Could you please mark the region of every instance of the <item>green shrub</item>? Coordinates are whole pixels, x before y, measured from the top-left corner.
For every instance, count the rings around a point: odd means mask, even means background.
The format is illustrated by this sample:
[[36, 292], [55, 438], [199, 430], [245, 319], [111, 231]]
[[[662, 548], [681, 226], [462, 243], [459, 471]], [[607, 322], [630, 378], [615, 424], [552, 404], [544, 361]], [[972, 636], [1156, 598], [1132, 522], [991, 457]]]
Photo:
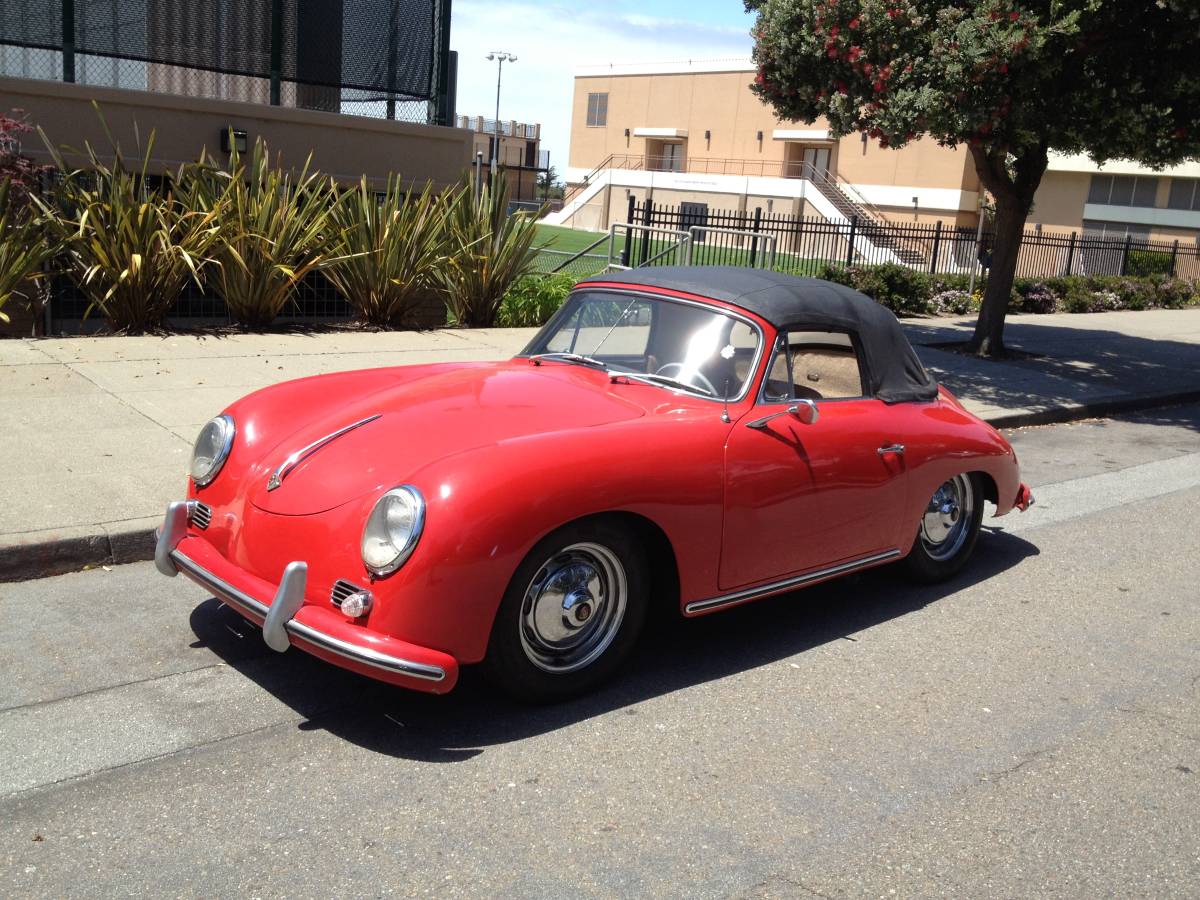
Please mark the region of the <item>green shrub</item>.
[[413, 324], [413, 313], [434, 297], [442, 298], [438, 270], [447, 263], [446, 220], [448, 209], [458, 200], [455, 192], [438, 198], [429, 184], [417, 197], [406, 196], [399, 178], [390, 177], [381, 198], [362, 180], [357, 188], [339, 197], [330, 215], [337, 257], [325, 273], [363, 322], [380, 327], [405, 327]]
[[962, 315], [979, 312], [980, 302], [978, 297], [969, 293], [965, 290], [949, 289], [934, 294], [930, 299], [930, 312], [936, 315]]
[[169, 180], [167, 189], [160, 193], [148, 188], [153, 133], [143, 156], [133, 169], [113, 142], [113, 164], [106, 164], [87, 143], [88, 169], [72, 171], [56, 148], [47, 144], [63, 178], [53, 202], [37, 201], [50, 234], [64, 246], [62, 264], [89, 303], [87, 314], [99, 309], [112, 329], [134, 334], [160, 329], [189, 277], [198, 283], [218, 230], [216, 213], [181, 201], [172, 187], [185, 180], [182, 170]]
[[30, 299], [27, 293], [42, 275], [42, 266], [58, 250], [53, 241], [48, 239], [41, 221], [31, 208], [18, 206], [11, 202], [11, 185], [7, 178], [0, 181], [0, 321], [8, 322], [9, 318], [2, 309], [15, 295]]
[[851, 270], [845, 268], [834, 264], [825, 263], [816, 275], [817, 278], [850, 287], [854, 287], [854, 281], [851, 274]]
[[1014, 286], [1015, 301], [1009, 307], [1016, 311], [1026, 313], [1046, 314], [1055, 312], [1060, 302], [1059, 294], [1045, 282], [1028, 280], [1022, 280]]
[[561, 306], [575, 283], [574, 276], [561, 273], [556, 275], [526, 275], [513, 284], [505, 294], [496, 318], [496, 325], [503, 327], [530, 327], [543, 325]]
[[259, 329], [271, 323], [292, 298], [297, 284], [311, 271], [328, 263], [327, 221], [333, 196], [332, 187], [306, 165], [296, 177], [271, 163], [266, 143], [257, 139], [247, 164], [236, 151], [231, 154], [227, 167], [217, 167], [206, 158], [186, 169], [181, 187], [186, 205], [215, 215], [218, 231], [210, 252], [213, 264], [206, 279], [236, 322]]
[[1163, 308], [1174, 309], [1200, 304], [1200, 286], [1195, 282], [1177, 278], [1161, 278], [1153, 282], [1154, 286], [1155, 305]]
[[899, 315], [924, 313], [929, 310], [930, 280], [925, 274], [897, 264], [885, 264], [866, 268], [858, 269], [855, 287]]
[[898, 315], [922, 314], [930, 311], [931, 282], [927, 274], [896, 264], [885, 264], [879, 266], [843, 268], [827, 265], [823, 268], [819, 277], [852, 287], [872, 298]]
[[1155, 275], [1169, 275], [1172, 267], [1172, 254], [1167, 252], [1146, 250], [1130, 250], [1125, 269], [1126, 276], [1137, 277], [1145, 277]]
[[1076, 276], [1070, 276], [1061, 279], [1063, 289], [1059, 294], [1062, 307], [1065, 311], [1072, 313], [1085, 313], [1092, 312], [1093, 294], [1087, 283], [1087, 279]]
[[524, 212], [508, 214], [507, 189], [504, 176], [501, 172], [476, 198], [468, 187], [457, 191], [447, 217], [449, 260], [440, 273], [450, 318], [454, 324], [469, 327], [489, 327], [494, 325], [503, 298], [510, 286], [520, 278], [533, 272], [536, 256], [532, 243], [536, 235], [537, 216]]

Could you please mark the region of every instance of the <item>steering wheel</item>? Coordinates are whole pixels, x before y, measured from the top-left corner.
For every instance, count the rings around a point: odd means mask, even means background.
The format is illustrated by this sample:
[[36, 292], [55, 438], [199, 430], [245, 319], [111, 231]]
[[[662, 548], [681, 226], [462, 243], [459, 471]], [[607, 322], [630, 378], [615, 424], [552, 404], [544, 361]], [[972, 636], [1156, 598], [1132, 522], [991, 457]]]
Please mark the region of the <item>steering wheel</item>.
[[686, 369], [682, 362], [670, 362], [660, 367], [654, 374], [675, 378], [686, 383], [695, 383], [711, 392], [712, 396], [719, 397], [719, 392], [707, 377], [697, 370], [688, 370], [689, 378], [679, 378], [667, 370], [678, 370], [679, 375], [685, 374]]

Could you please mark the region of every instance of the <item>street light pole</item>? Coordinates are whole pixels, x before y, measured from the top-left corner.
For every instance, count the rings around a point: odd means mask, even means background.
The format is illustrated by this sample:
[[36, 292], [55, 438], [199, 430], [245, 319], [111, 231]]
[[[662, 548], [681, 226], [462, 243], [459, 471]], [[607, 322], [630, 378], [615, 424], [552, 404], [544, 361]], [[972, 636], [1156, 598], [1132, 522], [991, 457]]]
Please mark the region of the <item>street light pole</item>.
[[504, 51], [492, 51], [486, 57], [489, 61], [496, 60], [498, 64], [495, 119], [495, 136], [493, 144], [490, 165], [491, 176], [494, 177], [497, 171], [498, 153], [502, 131], [499, 115], [502, 68], [504, 61], [515, 63], [517, 59], [517, 55]]

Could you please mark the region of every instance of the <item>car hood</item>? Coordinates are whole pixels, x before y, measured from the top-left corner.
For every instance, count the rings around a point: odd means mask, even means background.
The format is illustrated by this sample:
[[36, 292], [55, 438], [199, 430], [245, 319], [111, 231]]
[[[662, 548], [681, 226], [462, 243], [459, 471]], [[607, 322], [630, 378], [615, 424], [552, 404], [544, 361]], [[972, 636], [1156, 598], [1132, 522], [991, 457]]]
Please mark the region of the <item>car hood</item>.
[[[519, 437], [603, 425], [644, 416], [644, 409], [610, 392], [605, 373], [561, 366], [534, 367], [523, 359], [510, 362], [446, 369], [349, 400], [335, 412], [309, 420], [257, 461], [249, 485], [249, 500], [260, 509], [283, 515], [317, 514], [371, 492], [385, 490], [405, 481], [425, 466], [446, 456]], [[271, 476], [290, 459], [293, 463], [276, 488], [269, 489]], [[359, 422], [359, 426], [334, 437], [339, 431]]]

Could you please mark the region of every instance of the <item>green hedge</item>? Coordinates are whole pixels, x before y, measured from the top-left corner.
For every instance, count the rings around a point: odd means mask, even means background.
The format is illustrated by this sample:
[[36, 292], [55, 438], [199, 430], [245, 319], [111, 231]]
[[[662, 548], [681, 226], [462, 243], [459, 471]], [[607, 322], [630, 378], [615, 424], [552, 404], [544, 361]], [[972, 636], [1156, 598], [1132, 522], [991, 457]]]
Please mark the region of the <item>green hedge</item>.
[[[1200, 304], [1200, 282], [1155, 273], [1143, 276], [1071, 276], [1043, 279], [1016, 279], [1010, 297], [1009, 311], [1022, 313], [1097, 312], [1116, 310], [1173, 309]], [[964, 275], [932, 275], [892, 264], [850, 268], [826, 265], [819, 277], [855, 288], [872, 297], [898, 315], [967, 315], [978, 311], [986, 284], [986, 280], [977, 280], [973, 293], [968, 293], [969, 277]], [[1141, 260], [1139, 266], [1152, 267], [1158, 262]]]
[[504, 295], [496, 319], [496, 325], [500, 327], [530, 327], [543, 325], [563, 303], [575, 283], [575, 278], [568, 274], [551, 275], [528, 275], [518, 280]]

